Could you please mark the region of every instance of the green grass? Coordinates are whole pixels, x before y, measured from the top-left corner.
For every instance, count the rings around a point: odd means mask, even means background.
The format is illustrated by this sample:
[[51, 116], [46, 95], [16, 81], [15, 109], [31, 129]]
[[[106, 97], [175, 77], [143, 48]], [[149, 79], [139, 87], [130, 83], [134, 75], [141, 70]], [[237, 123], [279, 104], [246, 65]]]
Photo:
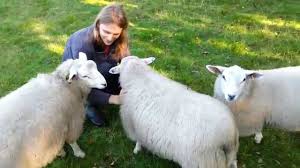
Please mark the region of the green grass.
[[[212, 94], [213, 84], [215, 77], [206, 71], [205, 64], [233, 65], [237, 64], [250, 69], [262, 69], [300, 65], [300, 2], [296, 0], [190, 0], [165, 1], [155, 0], [150, 1], [130, 0], [124, 0], [124, 4], [130, 20], [131, 53], [143, 57], [154, 55], [158, 58], [152, 66], [159, 72], [171, 78], [184, 84], [201, 93]], [[100, 8], [110, 2], [106, 1], [87, 0], [77, 1], [46, 0], [42, 1], [29, 0], [23, 1], [14, 0], [8, 1], [0, 0], [0, 97], [19, 87], [40, 72], [51, 72], [60, 62], [64, 46], [69, 35], [79, 29], [87, 26], [92, 23]], [[87, 122], [83, 134], [80, 138], [79, 143], [88, 156], [84, 159], [78, 159], [72, 156], [70, 146], [65, 146], [68, 152], [66, 157], [57, 159], [47, 168], [78, 168], [107, 167], [142, 168], [179, 167], [175, 164], [159, 158], [146, 151], [135, 156], [131, 153], [135, 145], [127, 139], [121, 126], [117, 107], [112, 107], [107, 114], [111, 125], [106, 128], [97, 128]], [[293, 168], [300, 167], [300, 134], [289, 133], [274, 129], [268, 128], [263, 131], [264, 137], [262, 144], [258, 145], [254, 144], [253, 137], [241, 138], [238, 157], [239, 161], [239, 167], [246, 168]]]

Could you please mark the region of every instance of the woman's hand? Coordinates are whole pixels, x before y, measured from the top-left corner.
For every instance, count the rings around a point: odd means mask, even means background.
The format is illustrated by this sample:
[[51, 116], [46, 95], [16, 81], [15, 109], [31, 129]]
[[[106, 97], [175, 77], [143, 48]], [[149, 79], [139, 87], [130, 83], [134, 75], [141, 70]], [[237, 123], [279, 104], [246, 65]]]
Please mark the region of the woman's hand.
[[111, 95], [109, 99], [109, 104], [111, 104], [120, 105], [121, 103], [121, 96], [125, 94], [127, 92], [125, 91], [123, 89], [121, 90], [119, 95]]
[[109, 98], [109, 104], [111, 104], [120, 105], [121, 103], [120, 99], [120, 95], [111, 95]]

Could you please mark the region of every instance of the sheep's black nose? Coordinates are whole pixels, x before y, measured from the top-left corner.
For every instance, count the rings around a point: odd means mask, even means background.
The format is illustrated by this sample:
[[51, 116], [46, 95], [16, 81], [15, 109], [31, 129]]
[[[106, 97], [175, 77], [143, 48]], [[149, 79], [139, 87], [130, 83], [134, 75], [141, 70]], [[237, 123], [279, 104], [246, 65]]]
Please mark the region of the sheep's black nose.
[[235, 97], [235, 95], [228, 95], [230, 101], [232, 101]]

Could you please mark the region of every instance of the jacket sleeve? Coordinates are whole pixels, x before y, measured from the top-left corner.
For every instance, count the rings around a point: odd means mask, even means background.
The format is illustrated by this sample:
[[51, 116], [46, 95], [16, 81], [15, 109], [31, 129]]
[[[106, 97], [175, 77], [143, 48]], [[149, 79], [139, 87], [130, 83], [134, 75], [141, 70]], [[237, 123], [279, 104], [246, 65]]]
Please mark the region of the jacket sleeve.
[[83, 47], [81, 46], [83, 45], [78, 44], [78, 41], [77, 44], [72, 44], [71, 37], [67, 42], [66, 46], [64, 50], [62, 61], [64, 61], [68, 59], [77, 59], [79, 55], [80, 50], [81, 52], [85, 52]]
[[111, 94], [101, 91], [103, 90], [95, 89], [93, 88], [88, 96], [88, 100], [89, 104], [96, 106], [106, 105], [109, 104], [109, 98], [111, 95]]
[[62, 61], [64, 61], [68, 59], [77, 59], [79, 56], [79, 52], [83, 52], [86, 53], [88, 59], [91, 60], [93, 56], [92, 49], [90, 48], [93, 48], [92, 43], [89, 42], [90, 39], [86, 37], [86, 32], [77, 32], [73, 34], [72, 34], [70, 38], [68, 40], [65, 47], [63, 55]]

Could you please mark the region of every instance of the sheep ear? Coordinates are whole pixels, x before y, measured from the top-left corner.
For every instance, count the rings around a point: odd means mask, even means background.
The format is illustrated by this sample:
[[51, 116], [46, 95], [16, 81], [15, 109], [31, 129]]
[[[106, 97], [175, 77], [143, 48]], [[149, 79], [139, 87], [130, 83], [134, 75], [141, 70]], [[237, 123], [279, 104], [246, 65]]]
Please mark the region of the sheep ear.
[[120, 72], [120, 65], [118, 65], [114, 67], [109, 70], [109, 73], [114, 74], [119, 74]]
[[87, 61], [87, 55], [83, 52], [79, 52], [79, 60], [86, 61]]
[[207, 65], [206, 64], [206, 69], [212, 73], [215, 74], [219, 75], [217, 74], [222, 74], [223, 72], [226, 68], [226, 67], [221, 66]]
[[67, 78], [65, 79], [69, 82], [67, 83], [72, 83], [73, 80], [77, 80], [78, 78], [77, 74], [69, 74]]
[[141, 59], [143, 61], [147, 64], [151, 64], [155, 59], [155, 57], [150, 57]]
[[78, 78], [77, 71], [75, 70], [76, 69], [72, 67], [69, 72], [69, 74], [66, 79], [68, 82], [68, 83], [72, 83], [73, 80], [77, 80]]
[[258, 72], [252, 71], [248, 71], [246, 74], [247, 79], [254, 79], [259, 78], [263, 76], [263, 74]]

